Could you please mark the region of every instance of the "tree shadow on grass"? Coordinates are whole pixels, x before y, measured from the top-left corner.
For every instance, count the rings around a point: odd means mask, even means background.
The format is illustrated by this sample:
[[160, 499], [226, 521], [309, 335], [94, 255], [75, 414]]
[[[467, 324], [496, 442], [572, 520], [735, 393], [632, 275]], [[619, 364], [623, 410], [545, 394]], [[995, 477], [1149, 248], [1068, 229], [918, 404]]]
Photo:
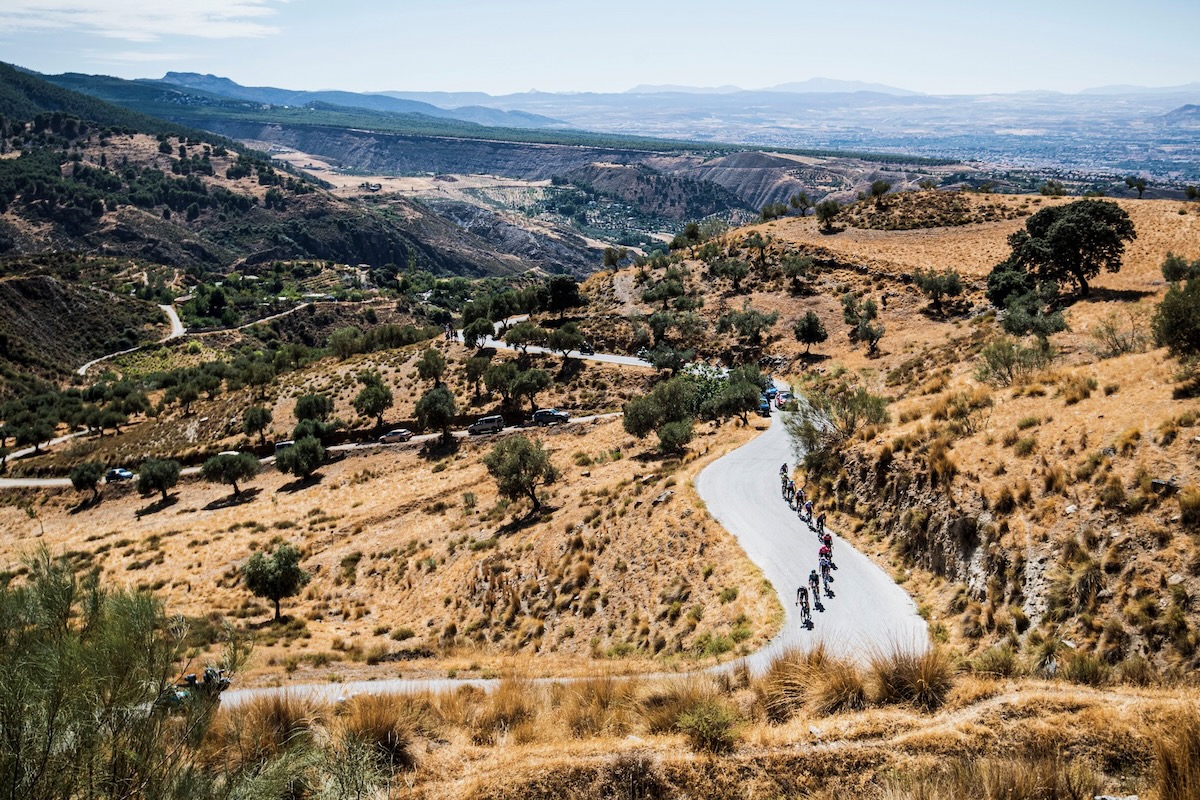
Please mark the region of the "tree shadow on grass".
[[97, 506], [102, 502], [103, 496], [97, 493], [95, 496], [82, 499], [79, 503], [72, 507], [68, 513], [72, 515], [77, 514]]
[[521, 517], [514, 519], [497, 529], [496, 536], [508, 536], [518, 532], [539, 522], [549, 519], [558, 508], [544, 505], [539, 510], [532, 509]]
[[1111, 302], [1122, 302], [1133, 303], [1154, 295], [1154, 291], [1130, 289], [1115, 289], [1104, 287], [1096, 287], [1092, 286], [1087, 297], [1077, 298], [1068, 298], [1068, 302], [1088, 302], [1092, 303]]
[[324, 476], [320, 473], [315, 473], [306, 478], [300, 478], [280, 486], [276, 493], [284, 493], [291, 494], [320, 483]]
[[565, 358], [562, 363], [555, 377], [558, 382], [563, 383], [567, 383], [577, 378], [584, 370], [586, 366], [583, 359], [575, 358]]
[[161, 498], [140, 508], [135, 511], [135, 515], [137, 519], [157, 513], [178, 503], [178, 495], [169, 495], [165, 500]]
[[447, 438], [440, 436], [438, 438], [425, 442], [420, 449], [418, 454], [422, 458], [429, 461], [436, 461], [456, 454], [460, 448], [460, 440], [455, 437]]
[[831, 358], [829, 355], [821, 353], [810, 353], [798, 354], [795, 359], [801, 363], [803, 368], [818, 364], [828, 360]]
[[203, 507], [204, 510], [209, 511], [233, 507], [251, 502], [261, 493], [261, 489], [256, 487], [243, 490], [239, 495], [231, 495], [211, 502]]

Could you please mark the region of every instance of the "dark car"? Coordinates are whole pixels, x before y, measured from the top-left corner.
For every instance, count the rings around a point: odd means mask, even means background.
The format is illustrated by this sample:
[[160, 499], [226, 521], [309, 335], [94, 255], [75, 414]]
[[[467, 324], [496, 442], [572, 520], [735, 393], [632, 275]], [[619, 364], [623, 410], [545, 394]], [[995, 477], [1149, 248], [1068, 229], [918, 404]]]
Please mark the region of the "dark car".
[[569, 415], [565, 412], [551, 408], [549, 409], [541, 409], [535, 412], [532, 416], [532, 421], [539, 426], [544, 426], [564, 423], [569, 420]]
[[582, 355], [595, 355], [595, 350], [592, 344], [585, 341], [579, 348], [578, 352]]

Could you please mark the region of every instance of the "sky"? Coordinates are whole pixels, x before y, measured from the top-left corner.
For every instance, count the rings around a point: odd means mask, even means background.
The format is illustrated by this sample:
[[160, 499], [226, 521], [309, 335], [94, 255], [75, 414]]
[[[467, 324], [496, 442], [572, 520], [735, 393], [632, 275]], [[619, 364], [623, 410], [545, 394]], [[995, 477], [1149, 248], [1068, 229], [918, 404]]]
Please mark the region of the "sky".
[[1199, 0], [843, 0], [742, 3], [705, 0], [339, 0], [0, 0], [0, 59], [44, 73], [83, 72], [129, 78], [162, 76], [167, 70], [212, 73], [252, 86], [360, 91], [478, 91], [501, 94], [532, 90], [615, 92], [643, 84], [760, 88], [817, 77], [874, 82], [933, 94], [973, 94], [1043, 89], [1070, 92], [1105, 85], [1173, 86], [1200, 80], [1200, 50], [1194, 43], [1200, 24]]

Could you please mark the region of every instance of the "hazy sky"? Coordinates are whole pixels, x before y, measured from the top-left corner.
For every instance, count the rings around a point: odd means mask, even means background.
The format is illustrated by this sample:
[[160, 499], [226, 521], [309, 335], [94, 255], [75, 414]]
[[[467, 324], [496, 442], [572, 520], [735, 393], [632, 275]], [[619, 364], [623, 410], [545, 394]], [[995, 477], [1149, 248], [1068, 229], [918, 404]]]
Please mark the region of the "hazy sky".
[[70, 71], [133, 77], [159, 77], [167, 70], [205, 72], [229, 77], [240, 83], [298, 89], [487, 91], [494, 94], [523, 91], [622, 91], [639, 84], [732, 85], [757, 88], [821, 76], [883, 83], [929, 93], [977, 93], [1043, 89], [1071, 91], [1108, 84], [1163, 86], [1200, 81], [1200, 0], [845, 0], [765, 2], [654, 0], [339, 0], [0, 0], [0, 59], [47, 73]]

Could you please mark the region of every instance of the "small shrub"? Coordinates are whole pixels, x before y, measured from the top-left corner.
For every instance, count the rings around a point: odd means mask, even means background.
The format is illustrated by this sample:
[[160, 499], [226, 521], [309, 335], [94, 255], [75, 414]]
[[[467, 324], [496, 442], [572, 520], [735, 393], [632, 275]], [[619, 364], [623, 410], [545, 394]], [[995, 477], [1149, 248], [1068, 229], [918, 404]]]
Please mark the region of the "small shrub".
[[1097, 657], [1088, 653], [1080, 653], [1076, 652], [1068, 659], [1062, 674], [1070, 682], [1091, 686], [1101, 686], [1107, 681], [1109, 670], [1107, 665]]
[[1037, 440], [1033, 437], [1025, 437], [1016, 441], [1014, 445], [1014, 454], [1020, 457], [1027, 457], [1035, 451], [1037, 446]]
[[1092, 391], [1099, 387], [1097, 381], [1093, 378], [1073, 374], [1066, 377], [1061, 383], [1059, 389], [1060, 394], [1064, 399], [1066, 405], [1073, 405], [1090, 397]]
[[739, 592], [738, 587], [727, 587], [720, 592], [719, 596], [719, 600], [722, 604], [726, 604], [732, 602], [737, 599]]
[[1123, 486], [1119, 478], [1115, 475], [1111, 475], [1099, 492], [1098, 497], [1102, 505], [1107, 508], [1114, 509], [1123, 505], [1126, 500], [1126, 494]]
[[971, 669], [976, 673], [1006, 678], [1011, 677], [1019, 671], [1015, 652], [1010, 644], [1004, 643], [990, 648], [979, 654], [971, 663]]
[[712, 698], [702, 702], [680, 715], [675, 727], [687, 736], [692, 749], [699, 752], [714, 754], [724, 754], [732, 752], [737, 742], [737, 728], [739, 719], [735, 711], [724, 702]]

